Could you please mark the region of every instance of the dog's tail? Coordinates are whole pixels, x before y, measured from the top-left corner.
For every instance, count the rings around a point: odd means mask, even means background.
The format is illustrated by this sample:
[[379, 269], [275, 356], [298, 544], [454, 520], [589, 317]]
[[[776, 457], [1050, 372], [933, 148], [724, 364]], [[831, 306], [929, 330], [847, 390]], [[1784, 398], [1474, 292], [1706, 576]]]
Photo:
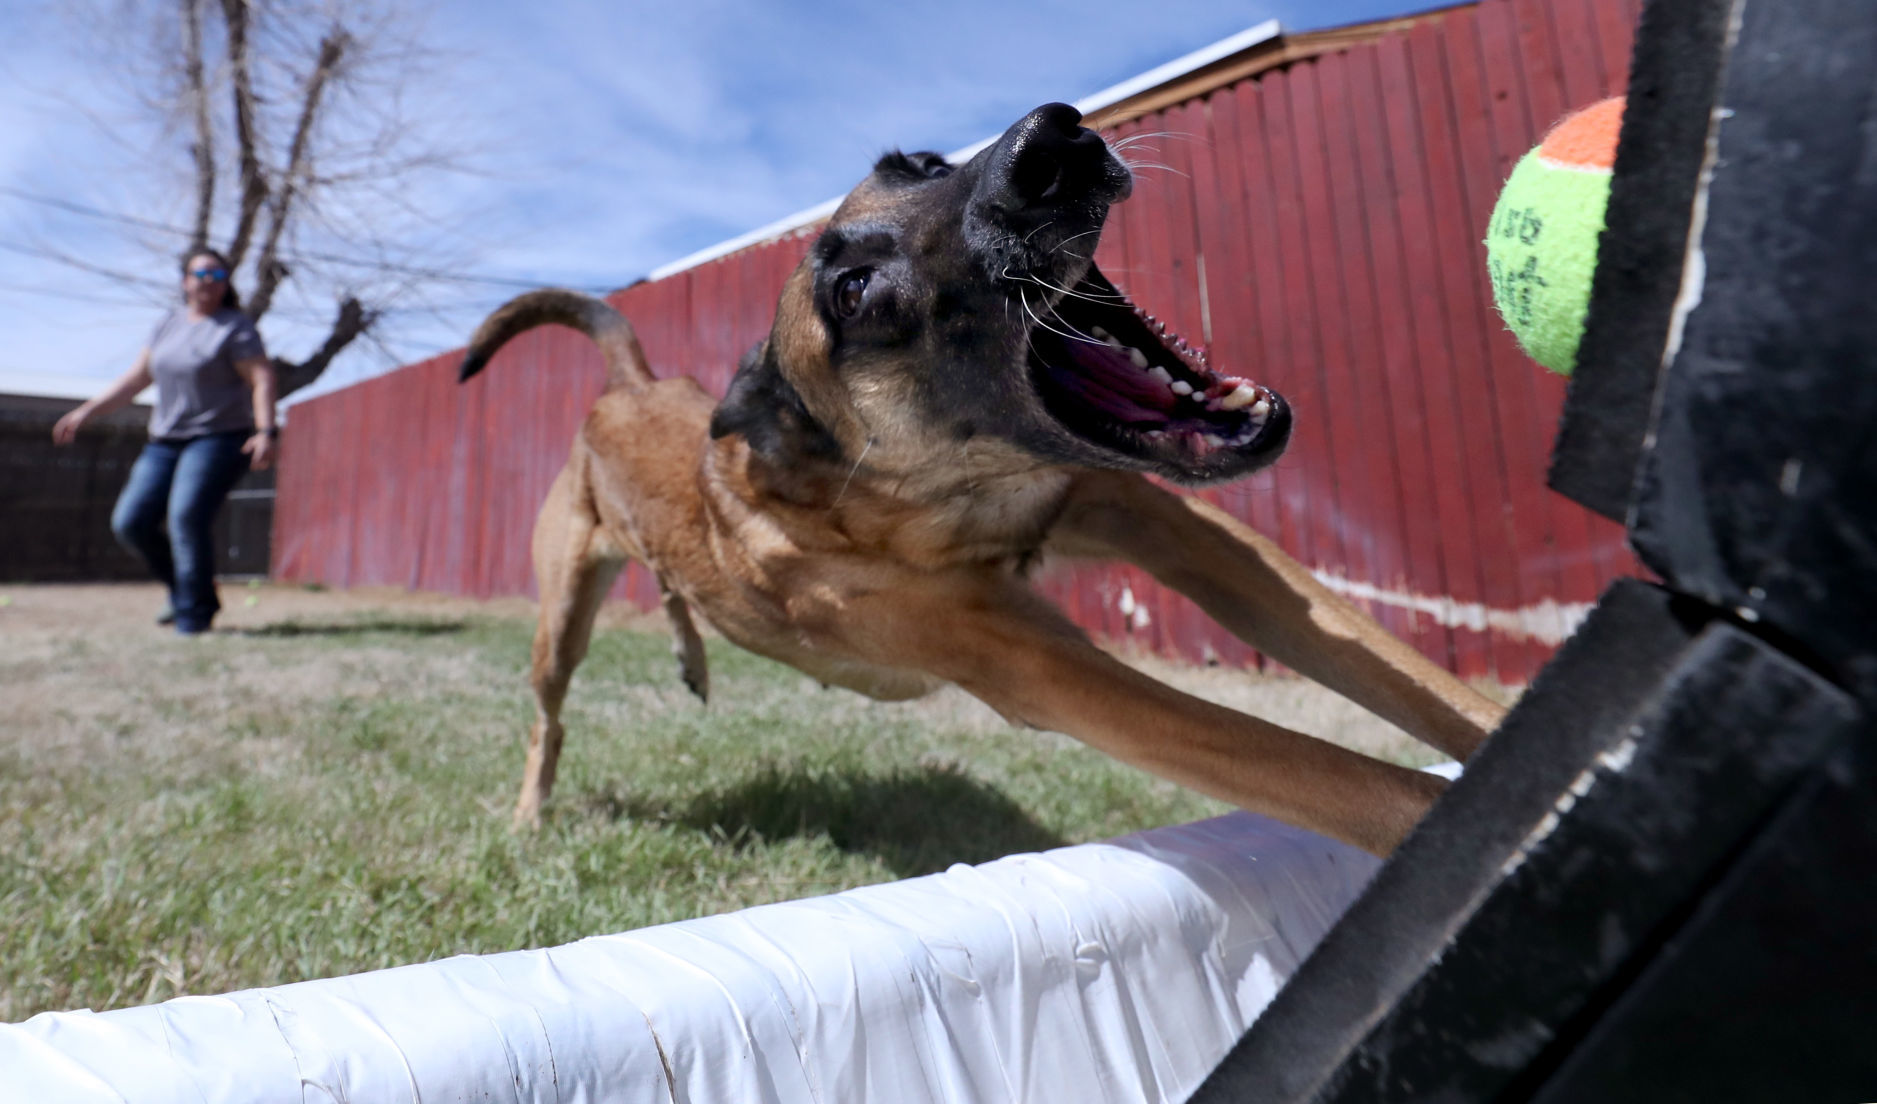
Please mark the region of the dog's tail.
[[459, 370], [459, 383], [477, 374], [507, 341], [525, 331], [543, 324], [554, 323], [578, 330], [598, 344], [607, 365], [606, 390], [643, 388], [655, 381], [642, 348], [629, 321], [605, 300], [565, 289], [544, 289], [519, 295], [488, 315], [472, 337]]

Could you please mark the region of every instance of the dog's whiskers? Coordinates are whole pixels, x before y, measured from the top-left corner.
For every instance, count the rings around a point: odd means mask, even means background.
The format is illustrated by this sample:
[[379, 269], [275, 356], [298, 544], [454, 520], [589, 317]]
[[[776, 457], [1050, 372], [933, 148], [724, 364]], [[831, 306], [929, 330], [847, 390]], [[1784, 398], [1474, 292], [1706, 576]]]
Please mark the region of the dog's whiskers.
[[1167, 171], [1184, 177], [1189, 175], [1160, 161], [1138, 160], [1127, 155], [1137, 147], [1151, 155], [1159, 155], [1159, 147], [1144, 144], [1147, 140], [1155, 138], [1169, 138], [1182, 141], [1197, 142], [1202, 140], [1190, 133], [1160, 131], [1134, 134], [1110, 143], [1109, 150], [1132, 174], [1147, 170]]
[[841, 489], [836, 498], [830, 506], [831, 510], [839, 504], [871, 448], [877, 439], [870, 435], [867, 442], [843, 484]]
[[[1071, 288], [1050, 283], [1030, 273], [1015, 277], [1006, 272], [1006, 278], [1019, 279], [1036, 285], [1056, 294], [1059, 302], [1060, 297], [1072, 297], [1103, 306], [1128, 306], [1129, 302], [1121, 293], [1094, 295], [1078, 291]], [[1050, 312], [1060, 319], [1060, 315], [1052, 303]]]
[[1078, 234], [1072, 235], [1059, 242], [1050, 251], [1051, 255], [1060, 253], [1079, 260], [1089, 260], [1087, 256], [1075, 253], [1066, 249], [1068, 244], [1080, 238], [1099, 234], [1101, 229], [1095, 228]]
[[1056, 304], [1049, 304], [1048, 309], [1051, 316], [1053, 317], [1065, 327], [1072, 331], [1080, 332], [1063, 316], [1062, 316]]
[[1052, 284], [1032, 274], [1028, 274], [1023, 278], [1048, 290], [1067, 296], [1103, 305], [1127, 304], [1126, 297], [1118, 293], [1097, 295], [1082, 292], [1066, 287]]
[[1134, 146], [1154, 138], [1169, 138], [1180, 141], [1195, 142], [1200, 141], [1197, 135], [1189, 132], [1154, 131], [1152, 132], [1139, 132], [1109, 143], [1110, 151], [1117, 154]]
[[1130, 172], [1137, 173], [1147, 170], [1153, 170], [1166, 171], [1175, 175], [1190, 178], [1190, 175], [1169, 165], [1157, 162], [1137, 162], [1124, 158], [1119, 158]]
[[1101, 228], [1097, 227], [1065, 238], [1060, 241], [1052, 252], [1061, 249], [1069, 243], [1075, 241], [1080, 238], [1100, 234]]
[[1050, 325], [1039, 316], [1031, 306], [1023, 289], [1019, 288], [1019, 298], [1026, 312], [1036, 325], [1066, 338], [1092, 344], [1101, 345], [1106, 344], [1091, 337], [1075, 332], [1072, 328], [1067, 330], [1059, 329]]
[[1015, 272], [1007, 264], [1000, 272], [999, 277], [1007, 281], [1032, 283], [1060, 296], [1072, 296], [1086, 301], [1106, 305], [1126, 305], [1128, 301], [1125, 296], [1118, 292], [1111, 294], [1092, 294], [1078, 291], [1066, 286], [1055, 284], [1043, 279], [1031, 271]]

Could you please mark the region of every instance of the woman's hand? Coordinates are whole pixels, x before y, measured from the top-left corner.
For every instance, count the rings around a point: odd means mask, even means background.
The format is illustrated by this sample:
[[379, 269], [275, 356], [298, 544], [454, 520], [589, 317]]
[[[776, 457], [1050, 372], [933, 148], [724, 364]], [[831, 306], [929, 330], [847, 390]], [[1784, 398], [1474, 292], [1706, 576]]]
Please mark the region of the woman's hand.
[[51, 433], [56, 446], [70, 445], [81, 427], [94, 417], [109, 414], [130, 404], [138, 393], [153, 383], [149, 369], [150, 351], [146, 346], [140, 352], [134, 365], [101, 394], [83, 403], [57, 420]]
[[273, 463], [276, 447], [274, 438], [267, 431], [257, 431], [243, 445], [241, 451], [251, 456], [251, 468], [256, 471], [268, 469]]
[[275, 440], [278, 429], [275, 400], [277, 386], [276, 373], [271, 361], [264, 356], [256, 355], [236, 362], [235, 369], [251, 387], [255, 425], [262, 427], [242, 446], [242, 451], [252, 456], [251, 466], [253, 470], [264, 470], [272, 465], [277, 447]]
[[57, 420], [52, 430], [52, 437], [55, 445], [62, 446], [71, 444], [80, 428], [89, 420], [93, 413], [93, 406], [89, 403], [85, 403], [68, 412]]

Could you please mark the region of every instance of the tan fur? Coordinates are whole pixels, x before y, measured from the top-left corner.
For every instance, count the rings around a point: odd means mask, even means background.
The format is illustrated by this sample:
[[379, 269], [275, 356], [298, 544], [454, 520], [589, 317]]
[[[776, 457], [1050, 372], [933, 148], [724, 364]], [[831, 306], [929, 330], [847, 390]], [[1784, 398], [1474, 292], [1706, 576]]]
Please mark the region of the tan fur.
[[[702, 695], [709, 687], [692, 609], [738, 646], [793, 666], [822, 681], [888, 700], [917, 696], [949, 681], [977, 696], [1015, 723], [1067, 733], [1122, 760], [1210, 795], [1387, 854], [1440, 794], [1444, 782], [1177, 692], [1105, 654], [1024, 581], [1039, 554], [1130, 562], [1187, 596], [1238, 637], [1460, 760], [1470, 756], [1503, 712], [1333, 594], [1269, 540], [1201, 500], [1169, 493], [1137, 474], [1052, 463], [994, 437], [948, 434], [906, 400], [922, 366], [903, 352], [868, 350], [833, 370], [830, 334], [814, 306], [809, 260], [786, 281], [765, 352], [841, 450], [839, 463], [780, 465], [764, 460], [738, 432], [710, 438], [713, 399], [688, 378], [652, 382], [636, 368], [614, 371], [615, 386], [596, 401], [538, 518], [533, 547], [542, 608], [531, 670], [538, 706], [515, 820], [537, 823], [561, 750], [560, 708], [606, 589], [626, 559], [642, 561], [660, 580], [684, 678]], [[863, 184], [834, 220], [882, 217], [894, 196]], [[639, 353], [609, 320], [601, 329], [625, 356]], [[499, 311], [484, 331], [519, 332]]]
[[955, 682], [1015, 722], [1067, 733], [1122, 759], [1202, 792], [1386, 854], [1441, 791], [1440, 780], [1374, 760], [1211, 704], [1160, 684], [1102, 653], [1018, 577], [1016, 566], [1046, 532], [1049, 552], [1132, 562], [1188, 596], [1242, 639], [1457, 758], [1467, 758], [1503, 712], [1332, 594], [1271, 542], [1203, 502], [1162, 491], [1137, 474], [1039, 469], [976, 488], [971, 477], [866, 473], [801, 505], [776, 496], [741, 438], [706, 439], [712, 399], [690, 380], [670, 380], [636, 392], [610, 392], [596, 403], [536, 523], [534, 549], [542, 610], [531, 676], [539, 707], [515, 817], [533, 824], [552, 786], [562, 737], [558, 717], [571, 672], [584, 655], [598, 605], [626, 557], [640, 559], [670, 589], [666, 607], [683, 634], [688, 603], [738, 646], [795, 666], [822, 681], [888, 700], [918, 696], [944, 682]]

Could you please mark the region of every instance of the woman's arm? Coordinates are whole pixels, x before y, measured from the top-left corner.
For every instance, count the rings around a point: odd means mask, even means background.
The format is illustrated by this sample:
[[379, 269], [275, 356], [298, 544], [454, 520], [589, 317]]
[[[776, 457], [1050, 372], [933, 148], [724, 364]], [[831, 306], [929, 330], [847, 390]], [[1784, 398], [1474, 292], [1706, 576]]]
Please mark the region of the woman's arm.
[[264, 470], [273, 464], [277, 426], [275, 403], [277, 384], [276, 372], [270, 360], [262, 355], [237, 361], [234, 367], [251, 388], [256, 433], [243, 445], [242, 451], [251, 455], [251, 467], [255, 470]]
[[112, 412], [128, 404], [143, 390], [154, 382], [149, 368], [151, 355], [150, 349], [146, 347], [141, 350], [135, 363], [128, 371], [103, 392], [64, 415], [56, 422], [52, 432], [55, 445], [69, 445], [74, 439], [79, 429], [92, 418]]

